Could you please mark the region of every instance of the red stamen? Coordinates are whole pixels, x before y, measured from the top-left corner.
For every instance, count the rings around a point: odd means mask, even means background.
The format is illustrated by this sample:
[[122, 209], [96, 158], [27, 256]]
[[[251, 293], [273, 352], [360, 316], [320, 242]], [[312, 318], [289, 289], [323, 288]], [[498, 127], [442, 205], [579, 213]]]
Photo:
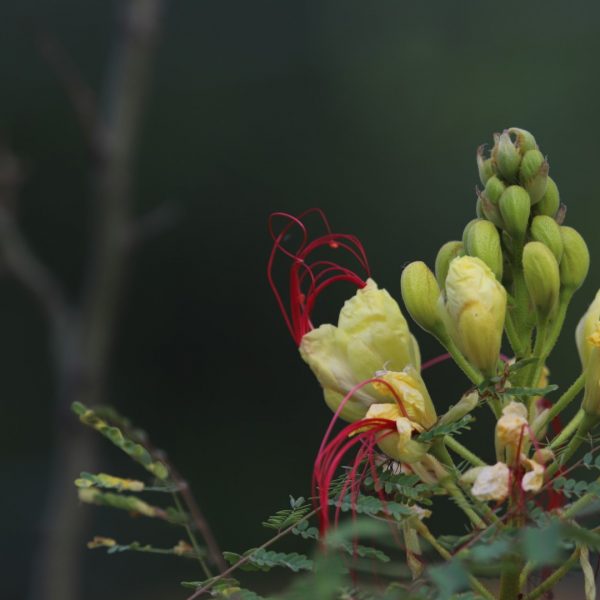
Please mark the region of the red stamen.
[[[286, 324], [295, 342], [299, 345], [303, 336], [313, 328], [311, 316], [317, 298], [333, 283], [344, 281], [361, 288], [365, 286], [370, 270], [363, 246], [355, 235], [332, 233], [328, 220], [322, 210], [314, 208], [301, 213], [298, 217], [281, 212], [270, 214], [268, 228], [273, 241], [273, 247], [268, 261], [267, 272], [268, 280]], [[276, 258], [280, 254], [292, 260], [289, 271], [288, 294], [287, 304], [281, 293], [273, 275], [273, 270]], [[323, 250], [335, 251], [337, 256], [342, 250], [358, 266], [354, 268], [346, 267], [336, 261], [312, 257], [316, 253]], [[311, 215], [316, 215], [326, 233], [312, 239], [304, 221]], [[287, 239], [294, 231], [300, 233], [296, 248], [287, 247]], [[273, 223], [277, 218], [286, 221], [283, 227], [276, 233]]]

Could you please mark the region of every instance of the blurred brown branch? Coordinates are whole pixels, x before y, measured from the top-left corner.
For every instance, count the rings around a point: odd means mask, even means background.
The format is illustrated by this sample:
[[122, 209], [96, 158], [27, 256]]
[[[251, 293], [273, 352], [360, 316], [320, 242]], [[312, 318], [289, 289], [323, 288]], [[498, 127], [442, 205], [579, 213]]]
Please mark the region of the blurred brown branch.
[[[80, 471], [91, 469], [96, 461], [95, 437], [84, 434], [69, 415], [69, 406], [76, 400], [92, 406], [105, 400], [110, 351], [115, 333], [120, 298], [129, 268], [131, 249], [142, 240], [172, 224], [176, 215], [171, 207], [162, 207], [140, 219], [133, 215], [132, 169], [144, 103], [148, 90], [150, 68], [160, 26], [163, 0], [128, 0], [120, 4], [118, 33], [102, 95], [105, 101], [101, 106], [67, 54], [50, 34], [37, 30], [36, 35], [42, 54], [64, 87], [92, 151], [92, 177], [93, 239], [80, 304], [71, 306], [66, 300], [60, 283], [36, 255], [19, 227], [15, 212], [16, 199], [23, 176], [19, 161], [7, 150], [0, 148], [0, 251], [4, 268], [33, 293], [47, 315], [58, 390], [55, 429], [57, 443], [50, 480], [51, 487], [43, 521], [42, 533], [31, 579], [30, 597], [39, 600], [77, 600], [80, 596], [80, 559], [84, 538], [85, 512], [78, 507], [71, 483]], [[199, 530], [204, 536], [213, 561], [221, 570], [225, 568], [221, 554], [208, 525], [186, 483], [181, 478], [182, 494]]]

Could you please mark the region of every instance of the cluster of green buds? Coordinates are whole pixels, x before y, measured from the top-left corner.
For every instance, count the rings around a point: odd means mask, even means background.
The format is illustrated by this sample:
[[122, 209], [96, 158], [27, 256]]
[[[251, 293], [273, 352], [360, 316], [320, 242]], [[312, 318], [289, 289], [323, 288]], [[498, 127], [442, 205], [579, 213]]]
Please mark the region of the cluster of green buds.
[[479, 146], [477, 160], [482, 189], [477, 188], [476, 217], [466, 225], [461, 240], [447, 242], [439, 249], [435, 265], [435, 275], [422, 263], [413, 263], [405, 269], [402, 279], [403, 299], [414, 320], [422, 327], [433, 334], [450, 350], [457, 349], [484, 377], [496, 373], [502, 335], [504, 327], [517, 359], [534, 355], [540, 357], [548, 355], [558, 336], [570, 298], [585, 280], [589, 266], [589, 253], [583, 238], [576, 230], [563, 224], [566, 211], [560, 200], [558, 187], [549, 174], [549, 162], [540, 150], [532, 134], [522, 129], [512, 128], [494, 136], [494, 144], [489, 156], [485, 156], [485, 146]]

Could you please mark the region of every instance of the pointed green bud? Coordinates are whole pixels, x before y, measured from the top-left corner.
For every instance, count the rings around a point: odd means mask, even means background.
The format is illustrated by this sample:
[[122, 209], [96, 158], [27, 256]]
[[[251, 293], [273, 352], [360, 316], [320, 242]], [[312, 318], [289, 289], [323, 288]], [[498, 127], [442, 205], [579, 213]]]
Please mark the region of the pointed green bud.
[[545, 192], [540, 201], [535, 206], [535, 211], [539, 214], [546, 215], [554, 218], [560, 207], [560, 198], [559, 191], [556, 184], [551, 177], [547, 177], [547, 183]]
[[544, 322], [553, 315], [558, 303], [560, 287], [560, 280], [558, 263], [552, 251], [541, 242], [534, 241], [526, 244], [523, 253], [523, 269], [525, 281], [531, 300], [536, 309], [538, 315]]
[[502, 281], [503, 257], [500, 242], [500, 238], [497, 228], [489, 221], [483, 219], [473, 223], [468, 232], [465, 244], [465, 248], [466, 254], [479, 258], [491, 269], [498, 281]]
[[581, 286], [587, 275], [589, 268], [590, 259], [588, 247], [581, 235], [576, 230], [571, 227], [561, 225], [560, 229], [563, 241], [564, 248], [563, 255], [560, 265], [560, 274], [561, 284], [567, 289], [573, 292]]
[[464, 244], [460, 241], [449, 241], [442, 246], [438, 252], [435, 263], [435, 270], [436, 278], [440, 288], [444, 289], [446, 279], [450, 262], [455, 258], [464, 252]]
[[518, 173], [521, 160], [521, 154], [511, 139], [508, 131], [504, 131], [498, 138], [496, 143], [492, 151], [492, 157], [495, 166], [500, 175], [509, 182], [515, 181]]
[[476, 223], [482, 220], [483, 219], [475, 218], [477, 219], [473, 219], [466, 224], [463, 230], [462, 238], [462, 242], [466, 248], [467, 241], [470, 229]]
[[546, 215], [537, 215], [532, 221], [530, 230], [533, 240], [541, 242], [547, 246], [553, 253], [558, 263], [561, 261], [564, 247], [560, 227], [553, 218]]
[[477, 153], [477, 162], [479, 175], [482, 185], [486, 185], [487, 180], [494, 174], [493, 162], [491, 158], [485, 158], [484, 154], [485, 148], [485, 144], [478, 146]]
[[401, 292], [406, 308], [413, 319], [421, 328], [439, 337], [445, 336], [445, 327], [439, 311], [439, 300], [441, 292], [435, 277], [425, 263], [421, 261], [416, 261], [411, 263], [403, 270], [401, 278]]
[[485, 195], [488, 200], [494, 204], [497, 205], [502, 194], [506, 188], [506, 185], [498, 177], [494, 175], [487, 180], [485, 187]]
[[479, 402], [480, 398], [479, 394], [477, 390], [473, 390], [464, 394], [457, 404], [450, 407], [446, 413], [439, 418], [438, 425], [442, 425], [458, 421], [467, 414], [476, 408]]
[[535, 204], [541, 200], [546, 190], [548, 177], [549, 165], [545, 158], [539, 150], [534, 149], [526, 152], [521, 162], [519, 175], [520, 181], [530, 195], [531, 203]]
[[525, 155], [528, 151], [534, 149], [538, 149], [538, 146], [534, 137], [531, 133], [523, 129], [513, 127], [508, 129], [508, 132], [514, 136], [515, 136], [516, 140], [515, 144], [521, 154], [521, 155]]
[[477, 213], [479, 218], [484, 218], [493, 223], [496, 227], [503, 228], [504, 226], [504, 222], [500, 213], [499, 207], [487, 199], [485, 193], [477, 191], [478, 195], [477, 206]]
[[505, 223], [505, 229], [514, 239], [519, 240], [524, 239], [528, 224], [530, 212], [530, 199], [528, 194], [525, 189], [520, 186], [512, 185], [505, 190], [500, 199], [499, 204], [501, 214]]

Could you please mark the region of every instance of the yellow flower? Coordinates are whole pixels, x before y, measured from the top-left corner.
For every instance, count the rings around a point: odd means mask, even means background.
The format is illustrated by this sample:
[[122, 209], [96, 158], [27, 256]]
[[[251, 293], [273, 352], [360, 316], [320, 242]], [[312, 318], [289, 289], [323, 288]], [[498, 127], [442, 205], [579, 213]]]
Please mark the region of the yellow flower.
[[589, 336], [593, 333], [600, 319], [600, 289], [594, 299], [579, 322], [576, 331], [576, 342], [583, 370], [586, 366], [593, 347], [592, 343], [588, 340]]
[[395, 422], [396, 431], [383, 432], [378, 439], [378, 445], [383, 452], [394, 460], [404, 463], [413, 463], [423, 459], [428, 449], [428, 445], [412, 440], [413, 432], [423, 432], [423, 427], [419, 424], [404, 416], [398, 404], [394, 403], [385, 403], [381, 404], [371, 404], [364, 419], [385, 419]]
[[[299, 348], [302, 357], [314, 373], [324, 390], [325, 401], [332, 410], [336, 411], [344, 397], [358, 384], [374, 377], [377, 371], [388, 368], [395, 371], [400, 371], [411, 364], [417, 371], [420, 367], [420, 356], [418, 346], [398, 305], [386, 290], [379, 289], [374, 281], [369, 278], [367, 285], [346, 302], [340, 313], [338, 325], [325, 324], [305, 334]], [[340, 414], [342, 419], [352, 422], [364, 417], [368, 408], [373, 402], [389, 402], [371, 385], [367, 385], [354, 393]]]
[[485, 375], [495, 375], [500, 349], [506, 309], [506, 290], [496, 279], [493, 273], [483, 261], [475, 257], [465, 256], [456, 258], [451, 261], [445, 284], [445, 306], [447, 329], [456, 345], [469, 361]]
[[591, 349], [585, 370], [585, 391], [582, 403], [582, 408], [586, 414], [591, 415], [596, 417], [600, 417], [600, 322], [597, 322], [593, 333], [586, 338], [590, 345]]
[[526, 428], [528, 424], [527, 415], [527, 409], [525, 405], [519, 402], [512, 401], [502, 409], [502, 415], [498, 420], [496, 426], [496, 440], [497, 448], [501, 450], [508, 447], [514, 450], [518, 447], [519, 443], [523, 444], [523, 440], [528, 440]]
[[524, 491], [539, 491], [543, 485], [545, 468], [535, 460], [527, 458], [523, 456], [521, 461], [528, 471], [523, 476], [521, 483], [521, 486]]

